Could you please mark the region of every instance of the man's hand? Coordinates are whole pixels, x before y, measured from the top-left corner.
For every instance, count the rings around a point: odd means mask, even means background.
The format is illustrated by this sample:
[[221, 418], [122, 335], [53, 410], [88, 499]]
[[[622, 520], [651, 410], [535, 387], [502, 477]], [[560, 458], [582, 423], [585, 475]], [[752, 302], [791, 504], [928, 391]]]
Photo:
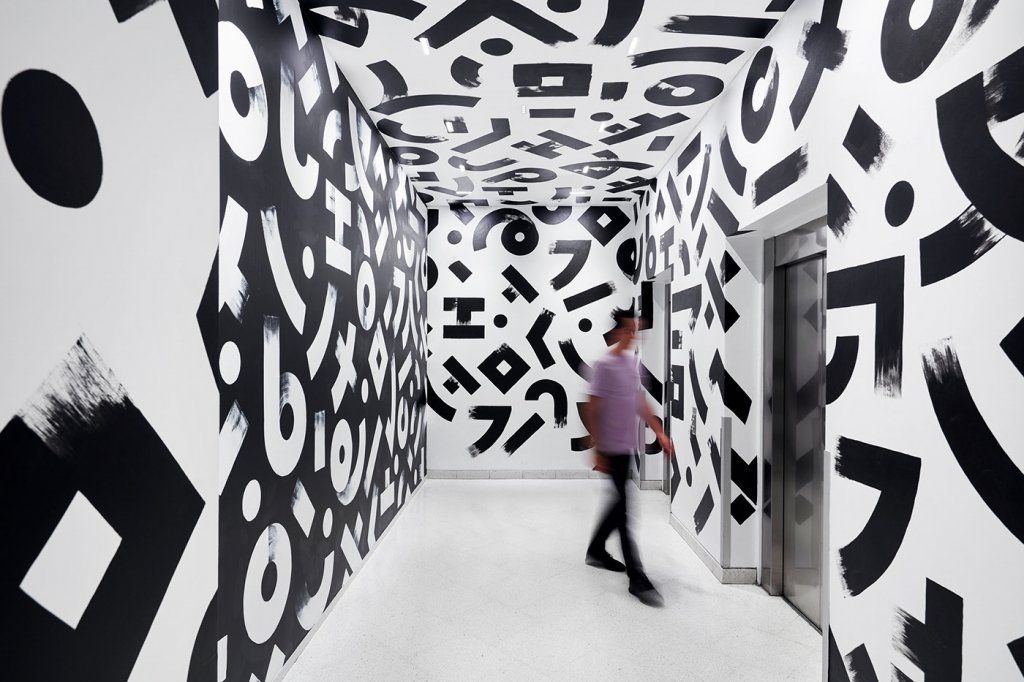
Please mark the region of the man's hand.
[[657, 435], [658, 440], [666, 457], [671, 456], [674, 452], [674, 445], [671, 440], [664, 431], [659, 431]]

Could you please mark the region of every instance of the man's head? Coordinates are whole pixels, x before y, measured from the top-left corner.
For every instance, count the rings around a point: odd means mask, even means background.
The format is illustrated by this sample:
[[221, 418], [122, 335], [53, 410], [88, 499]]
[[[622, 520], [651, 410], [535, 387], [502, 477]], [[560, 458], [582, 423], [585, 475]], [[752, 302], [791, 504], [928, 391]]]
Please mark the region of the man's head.
[[637, 319], [632, 310], [622, 309], [615, 309], [612, 314], [615, 324], [612, 331], [612, 337], [616, 345], [622, 350], [626, 350], [631, 347], [636, 335], [637, 329]]

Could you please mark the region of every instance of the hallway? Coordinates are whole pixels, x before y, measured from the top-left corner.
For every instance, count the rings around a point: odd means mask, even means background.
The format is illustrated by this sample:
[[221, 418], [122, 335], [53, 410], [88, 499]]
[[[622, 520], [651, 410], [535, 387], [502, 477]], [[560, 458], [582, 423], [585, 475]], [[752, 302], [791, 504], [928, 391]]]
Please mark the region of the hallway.
[[[427, 480], [335, 605], [285, 678], [290, 682], [353, 680], [573, 679], [702, 680], [815, 680], [821, 677], [820, 636], [781, 599], [769, 597], [760, 587], [720, 585], [669, 525], [665, 495], [633, 489], [638, 541], [648, 572], [665, 597], [665, 608], [648, 609], [627, 593], [625, 577], [583, 565], [583, 551], [607, 483], [595, 480]], [[608, 547], [618, 557], [617, 535]]]

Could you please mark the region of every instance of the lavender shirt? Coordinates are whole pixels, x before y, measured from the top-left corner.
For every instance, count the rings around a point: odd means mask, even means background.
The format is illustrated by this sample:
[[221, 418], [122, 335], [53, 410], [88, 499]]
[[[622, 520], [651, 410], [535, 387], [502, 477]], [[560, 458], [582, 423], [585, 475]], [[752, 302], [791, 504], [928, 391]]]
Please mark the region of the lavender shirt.
[[600, 399], [594, 419], [595, 436], [603, 454], [630, 454], [639, 448], [639, 418], [643, 401], [637, 357], [631, 353], [617, 354], [610, 352], [595, 365], [589, 394]]

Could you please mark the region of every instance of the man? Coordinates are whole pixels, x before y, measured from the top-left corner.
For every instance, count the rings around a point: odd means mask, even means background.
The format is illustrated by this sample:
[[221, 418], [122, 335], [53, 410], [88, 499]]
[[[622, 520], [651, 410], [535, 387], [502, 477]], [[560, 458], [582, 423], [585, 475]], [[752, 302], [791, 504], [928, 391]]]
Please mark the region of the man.
[[[601, 518], [586, 554], [586, 564], [618, 572], [626, 572], [629, 582], [629, 592], [646, 605], [661, 606], [661, 596], [645, 574], [628, 526], [628, 488], [632, 456], [639, 446], [638, 418], [642, 417], [655, 433], [666, 455], [673, 451], [673, 445], [652, 412], [642, 392], [638, 362], [632, 350], [637, 331], [637, 320], [632, 311], [617, 309], [613, 313], [615, 324], [612, 334], [613, 345], [610, 352], [594, 366], [589, 399], [584, 416], [596, 450], [599, 469], [611, 475], [616, 497]], [[618, 530], [625, 564], [618, 562], [605, 550], [605, 543], [613, 530]]]

